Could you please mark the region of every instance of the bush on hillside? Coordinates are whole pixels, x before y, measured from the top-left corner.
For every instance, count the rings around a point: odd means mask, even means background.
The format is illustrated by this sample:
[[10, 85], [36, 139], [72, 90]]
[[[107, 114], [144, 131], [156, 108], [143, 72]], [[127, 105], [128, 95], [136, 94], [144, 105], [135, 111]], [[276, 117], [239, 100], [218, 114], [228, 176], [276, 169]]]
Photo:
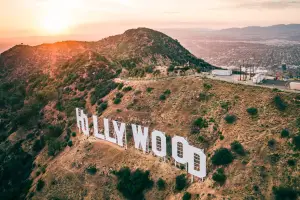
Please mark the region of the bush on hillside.
[[221, 185], [223, 185], [225, 182], [227, 178], [225, 174], [224, 175], [224, 170], [223, 168], [219, 168], [217, 171], [217, 172], [214, 173], [212, 177], [213, 180]]
[[166, 100], [166, 96], [163, 94], [161, 95], [160, 95], [159, 99], [162, 101]]
[[123, 83], [119, 83], [118, 86], [118, 88], [116, 89], [121, 90], [123, 88], [124, 84]]
[[69, 140], [67, 144], [70, 148], [71, 146], [72, 148], [73, 144], [72, 140]]
[[153, 89], [153, 88], [148, 87], [146, 90], [148, 93], [151, 93]]
[[233, 155], [232, 155], [231, 151], [226, 148], [221, 148], [217, 150], [216, 150], [214, 154], [211, 159], [213, 164], [216, 165], [226, 165], [231, 163], [234, 159]]
[[208, 83], [204, 83], [203, 86], [205, 90], [208, 90], [212, 88], [212, 85]]
[[48, 155], [50, 156], [54, 156], [60, 151], [62, 147], [62, 143], [60, 141], [56, 140], [50, 140], [48, 143]]
[[283, 101], [281, 97], [277, 95], [277, 97], [276, 95], [273, 99], [273, 102], [278, 110], [282, 111], [286, 110], [287, 106], [287, 104]]
[[273, 187], [273, 193], [275, 197], [276, 200], [296, 200], [299, 194], [300, 193], [296, 190], [290, 187], [282, 186], [278, 187]]
[[241, 144], [237, 141], [233, 141], [235, 142], [231, 143], [231, 150], [236, 153], [242, 156], [246, 155], [245, 154], [245, 151], [242, 145], [243, 144]]
[[191, 198], [191, 194], [189, 192], [185, 192], [182, 198], [182, 200], [190, 200]]
[[175, 188], [176, 191], [181, 191], [185, 188], [186, 188], [188, 184], [187, 182], [186, 175], [184, 174], [180, 175], [179, 175], [176, 177]]
[[162, 178], [159, 178], [157, 182], [157, 187], [159, 191], [160, 189], [160, 191], [165, 189], [166, 183]]
[[225, 119], [225, 121], [229, 124], [233, 124], [236, 120], [237, 119], [235, 115], [228, 115], [230, 114], [226, 115], [224, 119]]
[[87, 173], [89, 173], [91, 175], [95, 175], [97, 171], [96, 165], [94, 163], [93, 165], [89, 165], [86, 169]]
[[114, 104], [120, 104], [121, 103], [121, 99], [119, 98], [117, 98], [114, 100]]
[[293, 138], [293, 144], [295, 145], [295, 149], [298, 150], [300, 150], [300, 135], [296, 136]]
[[255, 116], [253, 115], [257, 115], [258, 111], [258, 109], [253, 107], [251, 107], [247, 109], [247, 111], [250, 115]]
[[271, 149], [272, 148], [275, 146], [276, 142], [276, 140], [274, 139], [272, 139], [268, 141], [268, 145]]
[[98, 106], [97, 111], [98, 114], [102, 114], [103, 111], [107, 109], [108, 105], [107, 102], [104, 102], [102, 103]]
[[125, 167], [116, 172], [115, 173], [118, 179], [117, 189], [124, 195], [124, 197], [130, 200], [144, 199], [144, 191], [151, 188], [153, 186], [153, 182], [149, 177], [151, 172], [147, 171], [143, 171], [139, 169], [135, 171], [131, 172], [129, 168]]
[[283, 129], [281, 132], [281, 136], [282, 138], [286, 138], [289, 137], [289, 133], [290, 134], [288, 130], [287, 129]]
[[126, 92], [133, 90], [132, 89], [132, 87], [130, 86], [123, 88], [123, 91]]
[[36, 188], [37, 191], [41, 191], [45, 185], [45, 182], [43, 180], [39, 179], [37, 183]]

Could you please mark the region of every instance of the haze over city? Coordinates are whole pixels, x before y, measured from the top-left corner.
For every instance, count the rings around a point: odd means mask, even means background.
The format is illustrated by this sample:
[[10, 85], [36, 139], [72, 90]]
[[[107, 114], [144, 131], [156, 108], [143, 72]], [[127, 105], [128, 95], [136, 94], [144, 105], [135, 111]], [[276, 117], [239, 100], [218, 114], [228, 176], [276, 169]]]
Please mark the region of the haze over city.
[[293, 0], [212, 0], [208, 1], [190, 0], [186, 1], [176, 0], [166, 0], [162, 1], [156, 0], [149, 1], [145, 0], [66, 0], [62, 1], [56, 0], [29, 0], [25, 1], [11, 0], [1, 0], [0, 25], [0, 38], [5, 39], [9, 38], [39, 36], [52, 36], [64, 35], [73, 36], [69, 39], [81, 39], [90, 40], [99, 39], [104, 36], [120, 33], [129, 28], [141, 27], [160, 28], [197, 28], [220, 29], [233, 27], [258, 26], [267, 26], [277, 24], [283, 24], [300, 23], [299, 15], [300, 9], [300, 1]]

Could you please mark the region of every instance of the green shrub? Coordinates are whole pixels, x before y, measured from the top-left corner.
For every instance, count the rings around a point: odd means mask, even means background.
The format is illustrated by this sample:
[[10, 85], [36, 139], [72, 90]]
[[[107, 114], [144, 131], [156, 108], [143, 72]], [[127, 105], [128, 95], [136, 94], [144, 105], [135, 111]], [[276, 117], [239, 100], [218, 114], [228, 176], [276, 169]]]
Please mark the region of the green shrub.
[[126, 92], [133, 90], [132, 89], [132, 87], [130, 86], [123, 88], [123, 91]]
[[55, 138], [59, 137], [62, 133], [63, 132], [63, 128], [60, 126], [53, 125], [49, 125], [48, 127], [48, 131], [47, 136]]
[[43, 180], [39, 179], [37, 183], [36, 188], [37, 191], [41, 191], [45, 185], [45, 182]]
[[287, 104], [283, 101], [281, 97], [277, 95], [277, 97], [276, 95], [273, 99], [273, 102], [278, 110], [283, 111], [287, 108]]
[[48, 143], [48, 155], [50, 156], [54, 156], [61, 150], [62, 144], [60, 141], [56, 140], [50, 140]]
[[164, 95], [168, 96], [169, 94], [170, 96], [171, 92], [168, 88], [168, 90], [164, 91]]
[[208, 123], [206, 119], [201, 117], [197, 119], [193, 122], [193, 125], [199, 127], [200, 129], [205, 128], [209, 127], [208, 126]]
[[73, 144], [72, 140], [69, 140], [67, 144], [70, 148], [71, 146], [72, 148]]
[[33, 151], [38, 152], [44, 148], [45, 144], [44, 137], [41, 136], [41, 138], [37, 140], [36, 139], [32, 147]]
[[175, 188], [176, 191], [182, 191], [185, 187], [186, 189], [187, 183], [188, 185], [187, 181], [186, 176], [185, 174], [180, 174], [182, 175], [179, 175], [176, 177]]
[[276, 140], [272, 139], [268, 141], [268, 146], [272, 148], [275, 146], [276, 142]]
[[224, 119], [225, 119], [225, 121], [229, 124], [233, 124], [236, 120], [236, 116], [234, 115], [228, 115], [230, 114], [226, 115]]
[[170, 65], [167, 70], [169, 72], [173, 72], [175, 68], [175, 66], [174, 65]]
[[72, 137], [76, 137], [76, 132], [72, 132]]
[[214, 154], [211, 159], [213, 164], [216, 165], [225, 165], [230, 164], [233, 160], [234, 158], [231, 152], [231, 151], [226, 148], [221, 148], [217, 150], [216, 150]]
[[95, 175], [97, 171], [96, 165], [91, 165], [86, 168], [87, 173], [89, 173], [91, 175]]
[[118, 88], [116, 89], [121, 90], [123, 88], [124, 84], [123, 83], [119, 83], [118, 86]]
[[182, 200], [190, 200], [191, 198], [191, 194], [189, 192], [185, 192], [182, 198]]
[[288, 130], [287, 129], [283, 129], [281, 132], [281, 136], [282, 138], [286, 138], [289, 137], [289, 133], [290, 134]]
[[227, 178], [225, 174], [224, 175], [224, 170], [223, 168], [219, 168], [217, 171], [217, 172], [214, 173], [212, 177], [213, 180], [221, 185], [223, 185], [225, 182]]
[[287, 162], [288, 165], [291, 166], [295, 166], [296, 165], [296, 161], [292, 159], [289, 159]]
[[166, 100], [166, 96], [163, 94], [161, 95], [160, 95], [159, 99], [162, 101]]
[[139, 169], [135, 171], [131, 172], [129, 168], [127, 167], [126, 167], [121, 169], [115, 173], [118, 179], [117, 188], [124, 196], [126, 198], [130, 200], [133, 200], [144, 199], [144, 191], [147, 189], [151, 188], [153, 186], [153, 182], [149, 177], [151, 172], [147, 171], [143, 171]]
[[242, 156], [246, 155], [245, 154], [245, 151], [243, 147], [238, 141], [233, 141], [235, 142], [231, 143], [231, 150], [236, 153]]
[[123, 96], [123, 94], [119, 92], [116, 94], [116, 98], [122, 98]]
[[220, 135], [219, 138], [220, 140], [224, 140], [224, 136], [222, 135]]
[[293, 144], [295, 145], [295, 149], [298, 150], [300, 150], [300, 135], [296, 136], [293, 138]]
[[204, 83], [203, 86], [205, 90], [208, 90], [212, 88], [212, 85], [207, 83]]
[[250, 115], [255, 116], [253, 115], [257, 115], [258, 111], [258, 109], [253, 107], [251, 107], [247, 109], [247, 111]]
[[151, 93], [153, 89], [153, 88], [148, 87], [146, 90], [148, 93]]
[[273, 187], [273, 193], [275, 197], [276, 200], [296, 200], [298, 196], [298, 194], [297, 190], [294, 189], [289, 187], [283, 186], [279, 186], [281, 187]]
[[77, 84], [76, 88], [80, 91], [84, 91], [85, 89], [85, 85], [82, 83], [78, 83], [80, 84]]
[[160, 191], [165, 189], [166, 183], [162, 178], [159, 178], [157, 182], [157, 187], [159, 191], [160, 189]]
[[121, 103], [121, 99], [119, 98], [117, 98], [114, 100], [114, 104], [120, 104]]
[[100, 114], [105, 110], [106, 110], [108, 106], [107, 102], [104, 102], [100, 104], [97, 110], [98, 114]]

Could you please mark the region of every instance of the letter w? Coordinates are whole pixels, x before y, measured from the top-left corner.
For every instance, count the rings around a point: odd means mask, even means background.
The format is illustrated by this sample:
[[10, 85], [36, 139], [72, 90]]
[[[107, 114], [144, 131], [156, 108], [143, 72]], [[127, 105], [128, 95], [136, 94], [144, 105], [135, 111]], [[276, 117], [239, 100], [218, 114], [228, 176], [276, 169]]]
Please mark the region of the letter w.
[[138, 125], [132, 124], [132, 131], [134, 139], [135, 144], [135, 148], [138, 149], [142, 149], [144, 152], [145, 153], [147, 152], [147, 148], [148, 134], [148, 127], [144, 127], [144, 131], [142, 131], [142, 126]]

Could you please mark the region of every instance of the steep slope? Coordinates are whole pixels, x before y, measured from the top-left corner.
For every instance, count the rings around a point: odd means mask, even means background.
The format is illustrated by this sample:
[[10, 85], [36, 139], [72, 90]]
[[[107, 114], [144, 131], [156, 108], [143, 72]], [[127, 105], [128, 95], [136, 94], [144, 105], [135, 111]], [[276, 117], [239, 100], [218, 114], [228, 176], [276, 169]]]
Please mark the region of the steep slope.
[[180, 45], [180, 43], [164, 34], [147, 28], [139, 28], [126, 31], [124, 34], [114, 36], [106, 38], [97, 42], [86, 42], [72, 41], [60, 42], [52, 44], [44, 44], [37, 46], [18, 45], [5, 52], [2, 53], [0, 57], [1, 61], [0, 69], [3, 68], [7, 71], [11, 72], [12, 77], [25, 77], [33, 71], [53, 76], [52, 75], [58, 68], [70, 59], [73, 59], [86, 51], [91, 51], [103, 55], [116, 64], [127, 69], [131, 69], [137, 67], [144, 67], [162, 65], [168, 65], [172, 64], [177, 65], [182, 65], [189, 63], [191, 67], [196, 67], [200, 70], [209, 70], [212, 66], [202, 60], [197, 58]]

